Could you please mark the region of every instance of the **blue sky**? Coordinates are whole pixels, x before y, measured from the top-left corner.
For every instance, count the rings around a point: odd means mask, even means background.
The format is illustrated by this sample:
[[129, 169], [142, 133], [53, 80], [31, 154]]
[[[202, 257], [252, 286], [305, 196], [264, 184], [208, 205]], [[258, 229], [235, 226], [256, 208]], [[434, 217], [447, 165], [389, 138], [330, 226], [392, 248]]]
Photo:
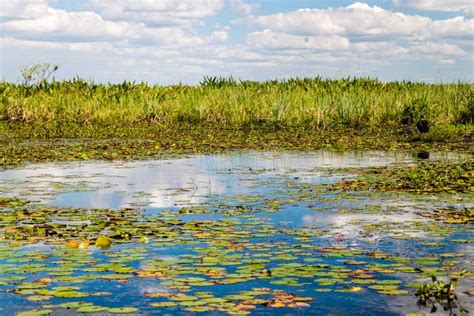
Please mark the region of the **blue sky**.
[[474, 6], [471, 0], [384, 0], [380, 1], [276, 0], [254, 1], [230, 0], [0, 0], [1, 56], [1, 77], [8, 81], [18, 81], [21, 67], [36, 62], [46, 62], [60, 65], [56, 79], [67, 79], [77, 76], [96, 82], [119, 82], [125, 80], [145, 81], [154, 84], [187, 83], [192, 84], [198, 82], [206, 75], [232, 76], [243, 79], [260, 80], [298, 76], [321, 76], [335, 78], [351, 76], [377, 77], [383, 80], [406, 80], [436, 82], [458, 81], [474, 81]]

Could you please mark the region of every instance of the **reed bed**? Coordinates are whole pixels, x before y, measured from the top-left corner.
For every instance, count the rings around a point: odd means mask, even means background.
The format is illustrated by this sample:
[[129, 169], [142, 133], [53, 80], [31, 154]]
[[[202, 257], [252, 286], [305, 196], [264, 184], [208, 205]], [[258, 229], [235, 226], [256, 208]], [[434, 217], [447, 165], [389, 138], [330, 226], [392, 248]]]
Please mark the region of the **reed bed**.
[[222, 129], [260, 129], [264, 130], [283, 129], [339, 130], [344, 129], [381, 129], [410, 127], [424, 113], [432, 125], [472, 124], [474, 115], [474, 83], [460, 83], [432, 84], [408, 82], [382, 82], [378, 80], [365, 78], [351, 78], [336, 80], [320, 78], [298, 78], [260, 82], [235, 80], [231, 78], [205, 77], [199, 85], [150, 86], [144, 83], [126, 82], [119, 84], [96, 84], [77, 78], [72, 80], [31, 85], [0, 82], [0, 126], [3, 131], [26, 130], [25, 137], [127, 137], [128, 132], [139, 127], [145, 129], [151, 127], [155, 130], [210, 126]]

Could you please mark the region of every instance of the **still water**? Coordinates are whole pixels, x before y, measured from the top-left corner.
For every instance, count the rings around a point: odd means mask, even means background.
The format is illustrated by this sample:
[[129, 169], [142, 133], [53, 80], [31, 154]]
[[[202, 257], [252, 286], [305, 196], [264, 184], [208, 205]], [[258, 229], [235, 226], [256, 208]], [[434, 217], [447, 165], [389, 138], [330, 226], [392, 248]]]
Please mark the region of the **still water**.
[[[194, 313], [277, 315], [400, 315], [411, 312], [430, 313], [430, 308], [416, 306], [415, 283], [430, 281], [431, 274], [444, 278], [449, 274], [472, 269], [474, 250], [472, 243], [473, 225], [447, 225], [421, 215], [427, 211], [473, 207], [473, 197], [458, 195], [425, 195], [366, 192], [346, 192], [330, 190], [328, 185], [353, 176], [354, 169], [399, 164], [409, 164], [417, 159], [416, 153], [404, 152], [359, 151], [339, 152], [322, 151], [309, 153], [279, 152], [246, 152], [218, 155], [201, 155], [163, 160], [120, 162], [97, 161], [37, 164], [0, 172], [0, 192], [3, 197], [15, 197], [30, 200], [27, 219], [15, 219], [15, 224], [33, 226], [46, 223], [62, 225], [62, 234], [12, 242], [8, 240], [0, 244], [0, 314], [9, 315], [28, 310], [49, 311], [54, 315], [69, 315], [96, 310], [95, 315], [106, 315], [119, 311], [140, 315], [156, 314], [187, 315]], [[472, 296], [462, 293], [472, 291], [473, 277], [462, 277], [459, 286], [459, 297], [465, 308], [473, 309]], [[101, 250], [92, 244], [98, 235], [115, 236], [111, 248]], [[117, 222], [97, 228], [96, 217], [111, 218], [124, 209], [125, 215]], [[459, 155], [451, 153], [430, 153], [430, 159], [459, 159]], [[70, 248], [66, 244], [74, 240], [91, 242], [87, 249]], [[8, 230], [7, 220], [0, 222], [0, 230]], [[14, 208], [2, 212], [5, 219]], [[447, 314], [441, 307], [434, 314]], [[34, 217], [42, 212], [48, 215]]]

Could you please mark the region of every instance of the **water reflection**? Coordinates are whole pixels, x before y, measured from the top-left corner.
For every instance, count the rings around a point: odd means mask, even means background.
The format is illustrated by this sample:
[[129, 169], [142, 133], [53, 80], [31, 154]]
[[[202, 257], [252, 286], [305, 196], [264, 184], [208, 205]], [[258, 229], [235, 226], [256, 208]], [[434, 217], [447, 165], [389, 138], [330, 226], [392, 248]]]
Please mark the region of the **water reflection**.
[[[296, 184], [319, 183], [336, 181], [340, 177], [324, 175], [323, 170], [329, 168], [378, 166], [401, 162], [409, 162], [416, 159], [415, 153], [405, 152], [390, 153], [374, 151], [359, 152], [355, 151], [341, 153], [322, 151], [310, 153], [247, 152], [224, 155], [198, 155], [180, 159], [126, 162], [80, 162], [31, 165], [25, 168], [0, 172], [0, 193], [7, 195], [34, 198], [52, 205], [116, 209], [133, 206], [145, 205], [148, 210], [159, 210], [165, 208], [213, 202], [214, 208], [221, 201], [229, 208], [243, 205], [256, 211], [251, 221], [259, 221], [286, 232], [312, 230], [323, 232], [310, 242], [316, 247], [336, 245], [367, 251], [384, 251], [395, 256], [418, 257], [450, 252], [466, 254], [463, 261], [466, 266], [472, 265], [474, 250], [472, 244], [452, 243], [449, 234], [439, 237], [429, 236], [430, 231], [416, 228], [427, 221], [415, 212], [429, 208], [433, 205], [442, 206], [444, 202], [434, 200], [429, 202], [407, 201], [401, 196], [355, 196], [343, 195], [336, 199], [329, 193], [309, 195], [307, 199], [296, 199], [298, 188], [293, 191], [284, 184]], [[310, 310], [292, 310], [290, 314], [350, 314], [360, 310], [360, 314], [389, 315], [403, 314], [411, 309], [413, 301], [384, 296], [364, 288], [363, 292], [351, 294], [318, 292], [316, 303]], [[105, 301], [109, 303], [128, 302], [144, 306], [146, 312], [148, 302], [144, 294], [152, 292], [166, 292], [170, 289], [160, 284], [160, 280], [135, 280], [110, 289], [104, 281], [86, 285], [93, 291], [114, 291], [114, 296], [107, 298], [96, 298], [98, 302]], [[147, 259], [155, 261], [175, 261], [183, 254], [196, 253], [193, 245], [173, 245], [156, 251], [152, 246], [147, 252]], [[281, 203], [281, 208], [272, 213], [262, 212], [269, 206], [263, 203], [263, 199], [273, 200], [295, 199], [290, 203]], [[285, 251], [300, 241], [276, 234], [264, 240], [270, 244], [286, 241], [289, 246]], [[223, 215], [218, 213], [181, 216], [182, 220], [216, 219]], [[10, 293], [5, 305], [13, 311], [19, 309], [12, 304], [25, 303]], [[419, 241], [445, 242], [441, 248], [420, 246]], [[250, 288], [275, 286], [259, 280], [246, 283]], [[456, 158], [454, 154], [430, 153], [429, 159]], [[351, 257], [323, 258], [326, 262], [339, 265]], [[413, 277], [396, 271], [391, 277], [413, 282]], [[315, 283], [301, 288], [308, 295], [314, 296]], [[236, 195], [244, 195], [253, 199], [236, 199], [235, 203], [224, 203]], [[212, 290], [223, 296], [228, 289], [223, 286]], [[450, 201], [450, 206], [461, 207], [467, 203]], [[469, 238], [469, 233], [463, 232], [459, 238]], [[375, 204], [377, 212], [368, 212]], [[296, 258], [299, 263], [307, 257]], [[232, 285], [234, 291], [240, 285]], [[376, 259], [364, 257], [363, 260], [372, 260]], [[242, 222], [248, 219], [238, 218]]]
[[[21, 169], [7, 170], [0, 173], [0, 192], [7, 195], [22, 196], [34, 198], [52, 205], [116, 209], [146, 203], [152, 207], [161, 208], [197, 204], [206, 202], [209, 195], [223, 195], [246, 194], [251, 192], [256, 180], [275, 175], [290, 174], [301, 177], [301, 181], [316, 182], [321, 179], [319, 170], [330, 168], [380, 166], [400, 162], [413, 161], [413, 155], [409, 152], [357, 151], [336, 152], [331, 151], [320, 151], [307, 153], [281, 152], [243, 152], [224, 155], [198, 155], [180, 159], [124, 162], [105, 162], [101, 161], [56, 163], [31, 165]], [[456, 158], [454, 153], [432, 153], [431, 159]]]

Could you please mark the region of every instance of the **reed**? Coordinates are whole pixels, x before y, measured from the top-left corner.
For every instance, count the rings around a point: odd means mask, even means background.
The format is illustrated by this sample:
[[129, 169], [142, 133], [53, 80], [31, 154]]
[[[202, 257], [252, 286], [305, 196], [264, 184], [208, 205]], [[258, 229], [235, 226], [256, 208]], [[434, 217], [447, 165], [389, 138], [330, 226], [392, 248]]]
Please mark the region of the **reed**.
[[468, 83], [433, 84], [409, 82], [384, 82], [368, 78], [351, 78], [336, 80], [320, 78], [297, 78], [259, 82], [237, 80], [233, 78], [205, 77], [200, 84], [193, 86], [182, 85], [160, 86], [126, 81], [120, 84], [100, 84], [88, 82], [79, 78], [58, 82], [43, 82], [37, 86], [0, 82], [0, 130], [5, 133], [23, 129], [22, 137], [126, 137], [132, 135], [134, 130], [151, 130], [209, 127], [224, 129], [260, 129], [264, 130], [283, 129], [339, 130], [348, 129], [364, 130], [372, 129], [403, 128], [403, 123], [410, 125], [423, 112], [433, 125], [452, 125], [463, 124], [472, 125], [474, 114], [474, 84]]

